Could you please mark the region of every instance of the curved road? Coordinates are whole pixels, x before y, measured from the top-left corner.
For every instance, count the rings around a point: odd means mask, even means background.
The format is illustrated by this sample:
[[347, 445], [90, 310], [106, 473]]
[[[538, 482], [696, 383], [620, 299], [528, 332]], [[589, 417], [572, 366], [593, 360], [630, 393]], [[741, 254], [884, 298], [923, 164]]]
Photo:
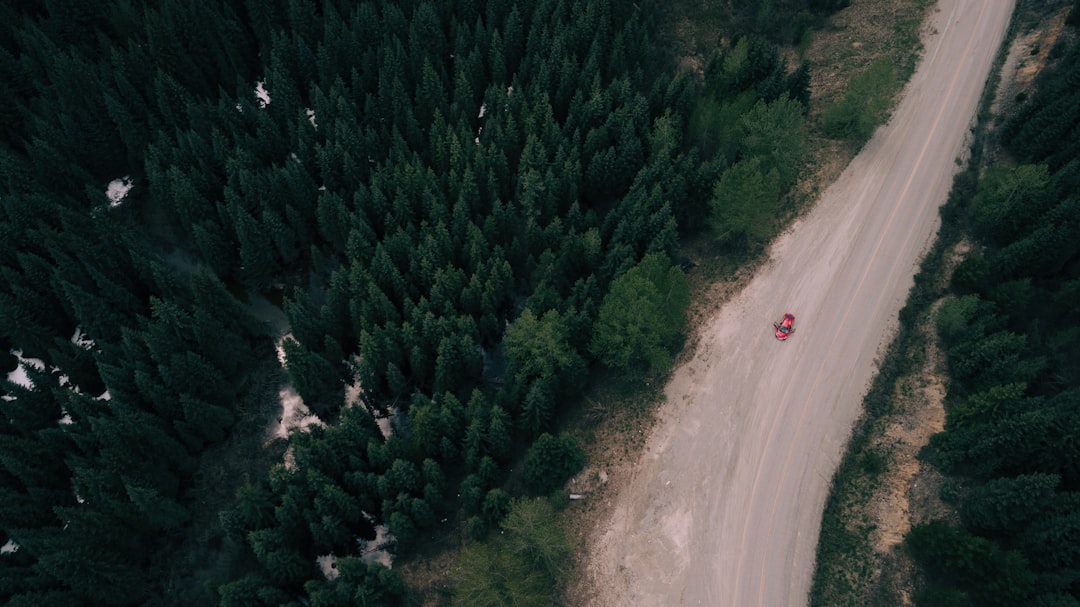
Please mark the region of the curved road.
[[[1011, 16], [1014, 0], [939, 0], [923, 57], [889, 125], [879, 131], [809, 213], [774, 244], [770, 259], [746, 288], [708, 321], [693, 359], [678, 368], [666, 389], [668, 401], [628, 484], [613, 498], [612, 517], [592, 535], [586, 578], [591, 605], [758, 607], [804, 606], [807, 602], [822, 512], [829, 484], [876, 368], [875, 358], [892, 335], [919, 261], [932, 242], [938, 225], [937, 208], [946, 200], [985, 82]], [[771, 322], [788, 310], [795, 314], [797, 333], [785, 344], [772, 339]]]

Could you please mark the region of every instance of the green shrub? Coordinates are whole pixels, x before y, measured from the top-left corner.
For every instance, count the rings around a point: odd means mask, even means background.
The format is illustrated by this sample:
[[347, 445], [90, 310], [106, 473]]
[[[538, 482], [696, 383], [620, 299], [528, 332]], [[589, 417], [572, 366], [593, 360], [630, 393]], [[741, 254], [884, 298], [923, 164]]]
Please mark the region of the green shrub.
[[582, 469], [585, 459], [583, 451], [575, 438], [564, 432], [556, 437], [544, 432], [527, 451], [524, 461], [524, 477], [529, 490], [537, 494], [547, 494], [562, 486], [567, 480]]

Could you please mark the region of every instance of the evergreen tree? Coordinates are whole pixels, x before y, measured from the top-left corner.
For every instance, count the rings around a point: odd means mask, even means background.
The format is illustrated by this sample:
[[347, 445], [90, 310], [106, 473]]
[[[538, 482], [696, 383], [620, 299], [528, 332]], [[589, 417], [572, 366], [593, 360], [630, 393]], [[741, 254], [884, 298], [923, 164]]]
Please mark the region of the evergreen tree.
[[752, 250], [762, 245], [766, 236], [770, 233], [770, 224], [780, 205], [781, 185], [779, 171], [775, 168], [766, 168], [759, 156], [737, 163], [725, 171], [718, 182], [711, 203], [711, 223], [719, 241], [738, 250]]
[[655, 253], [649, 255], [639, 264], [616, 279], [600, 308], [590, 347], [591, 352], [607, 365], [625, 370], [644, 364], [652, 371], [661, 371], [671, 364], [669, 350], [675, 343], [681, 333], [689, 303], [688, 287], [680, 269], [671, 266], [665, 255]]

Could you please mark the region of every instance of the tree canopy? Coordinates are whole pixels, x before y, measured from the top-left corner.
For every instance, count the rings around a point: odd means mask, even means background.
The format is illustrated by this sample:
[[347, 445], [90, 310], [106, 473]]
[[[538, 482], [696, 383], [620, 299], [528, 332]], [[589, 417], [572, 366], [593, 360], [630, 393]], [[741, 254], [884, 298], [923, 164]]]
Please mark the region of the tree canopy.
[[974, 251], [952, 274], [952, 297], [943, 302], [936, 314], [937, 332], [946, 351], [951, 378], [945, 431], [933, 437], [924, 455], [952, 479], [960, 525], [934, 521], [914, 527], [905, 541], [928, 576], [919, 604], [990, 605], [1076, 605], [1080, 599], [1075, 583], [1080, 566], [1076, 551], [1080, 497], [1080, 454], [1073, 441], [1080, 424], [1080, 374], [1078, 341], [1080, 330], [1075, 312], [1080, 276], [1080, 249], [1071, 235], [1078, 198], [1075, 138], [1067, 133], [1080, 117], [1080, 108], [1073, 94], [1078, 66], [1069, 60], [1080, 48], [1073, 35], [1053, 52], [1063, 58], [1039, 76], [1036, 93], [1004, 124], [1000, 142], [1016, 160], [989, 167], [952, 217], [970, 228], [978, 242]]
[[[548, 449], [560, 408], [580, 395], [593, 365], [656, 373], [668, 367], [683, 331], [689, 294], [678, 260], [681, 235], [702, 230], [706, 210], [723, 226], [772, 209], [714, 202], [717, 176], [750, 165], [766, 178], [768, 206], [787, 190], [802, 158], [798, 138], [808, 98], [809, 67], [786, 65], [776, 48], [787, 11], [806, 22], [843, 2], [785, 0], [736, 27], [701, 75], [678, 71], [657, 40], [658, 3], [591, 0], [500, 2], [245, 0], [238, 2], [6, 3], [0, 12], [0, 249], [0, 341], [8, 372], [22, 359], [27, 382], [3, 384], [0, 412], [0, 559], [0, 600], [8, 604], [322, 605], [407, 602], [399, 575], [363, 560], [361, 552], [384, 548], [406, 555], [431, 537], [442, 519], [475, 521], [476, 534], [515, 516], [511, 470], [540, 436], [537, 464], [568, 474], [581, 453], [565, 440]], [[286, 425], [281, 399], [289, 386], [318, 421], [280, 441], [268, 430]], [[339, 556], [337, 580], [328, 580], [315, 563], [331, 554]], [[698, 123], [723, 136], [716, 145], [698, 137]]]

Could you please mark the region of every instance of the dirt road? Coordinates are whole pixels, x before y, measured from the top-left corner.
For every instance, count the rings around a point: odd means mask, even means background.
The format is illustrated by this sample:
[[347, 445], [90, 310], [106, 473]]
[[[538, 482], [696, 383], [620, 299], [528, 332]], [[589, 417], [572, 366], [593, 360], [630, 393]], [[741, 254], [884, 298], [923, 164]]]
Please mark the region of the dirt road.
[[[814, 207], [772, 246], [770, 260], [747, 286], [708, 322], [693, 358], [677, 370], [666, 389], [668, 399], [630, 482], [614, 498], [613, 515], [591, 534], [586, 580], [591, 606], [648, 606], [773, 607], [806, 605], [821, 517], [829, 484], [875, 369], [875, 358], [892, 334], [918, 263], [932, 241], [938, 225], [937, 209], [945, 200], [982, 91], [1013, 8], [1013, 0], [939, 0], [924, 40], [926, 51], [888, 127], [880, 130]], [[771, 322], [789, 311], [797, 315], [797, 332], [786, 344], [773, 340]]]

